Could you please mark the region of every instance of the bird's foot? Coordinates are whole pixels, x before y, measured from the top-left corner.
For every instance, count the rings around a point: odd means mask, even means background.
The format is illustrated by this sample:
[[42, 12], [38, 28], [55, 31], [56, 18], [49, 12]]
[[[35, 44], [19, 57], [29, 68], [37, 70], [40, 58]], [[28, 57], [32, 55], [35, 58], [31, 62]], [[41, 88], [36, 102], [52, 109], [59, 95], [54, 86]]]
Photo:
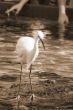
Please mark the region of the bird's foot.
[[33, 94], [32, 94], [29, 99], [29, 102], [32, 103], [35, 99], [35, 95]]
[[19, 101], [21, 97], [19, 96], [21, 95], [19, 95], [15, 98]]

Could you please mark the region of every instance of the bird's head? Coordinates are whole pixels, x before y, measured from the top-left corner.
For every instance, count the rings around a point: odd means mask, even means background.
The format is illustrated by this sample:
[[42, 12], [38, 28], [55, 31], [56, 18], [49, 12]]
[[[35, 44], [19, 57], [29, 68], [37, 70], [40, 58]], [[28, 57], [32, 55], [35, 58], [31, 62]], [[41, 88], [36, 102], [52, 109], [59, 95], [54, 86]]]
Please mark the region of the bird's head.
[[39, 30], [40, 31], [37, 31], [38, 36], [42, 39], [44, 38], [44, 33], [43, 32]]
[[40, 40], [42, 44], [44, 49], [45, 49], [45, 48], [44, 44], [43, 39], [45, 36], [43, 32], [41, 31], [37, 31], [38, 37]]

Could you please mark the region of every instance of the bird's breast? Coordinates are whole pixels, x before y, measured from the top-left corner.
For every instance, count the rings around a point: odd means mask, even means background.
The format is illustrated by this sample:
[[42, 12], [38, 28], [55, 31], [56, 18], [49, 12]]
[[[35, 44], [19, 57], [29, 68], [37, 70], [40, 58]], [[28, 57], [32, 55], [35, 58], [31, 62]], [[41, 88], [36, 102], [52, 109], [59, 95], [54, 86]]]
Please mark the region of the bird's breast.
[[18, 57], [19, 57], [21, 62], [23, 63], [30, 64], [28, 65], [32, 64], [32, 63], [36, 58], [38, 55], [38, 43], [36, 43], [34, 39], [30, 37], [23, 37], [19, 39], [16, 46], [16, 51], [18, 55]]

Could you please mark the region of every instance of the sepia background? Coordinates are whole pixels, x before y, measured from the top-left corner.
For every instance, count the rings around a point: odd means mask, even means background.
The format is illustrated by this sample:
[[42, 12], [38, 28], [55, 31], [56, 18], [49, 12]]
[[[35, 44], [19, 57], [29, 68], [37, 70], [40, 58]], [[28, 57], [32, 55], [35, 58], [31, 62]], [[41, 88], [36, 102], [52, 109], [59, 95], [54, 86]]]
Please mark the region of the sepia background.
[[[31, 78], [32, 82], [33, 91], [35, 95], [33, 102], [30, 103], [30, 96], [31, 96], [29, 80], [29, 70], [25, 70], [25, 64], [23, 67], [23, 72], [21, 88], [20, 108], [20, 110], [72, 110], [73, 108], [73, 25], [72, 16], [73, 16], [70, 12], [70, 3], [68, 0], [67, 4], [68, 8], [68, 12], [71, 20], [69, 24], [65, 26], [65, 25], [60, 26], [57, 22], [57, 20], [51, 19], [45, 19], [45, 15], [43, 18], [38, 17], [20, 16], [14, 16], [14, 14], [12, 14], [9, 18], [4, 14], [4, 10], [2, 11], [1, 9], [0, 20], [0, 110], [17, 110], [17, 99], [16, 99], [18, 91], [19, 82], [20, 68], [20, 64], [17, 60], [17, 55], [15, 51], [17, 40], [22, 36], [27, 36], [34, 37], [32, 33], [38, 30], [40, 30], [44, 32], [45, 38], [44, 37], [45, 51], [43, 48], [41, 43], [39, 41], [39, 48], [40, 52], [38, 57], [34, 63], [33, 62]], [[11, 0], [0, 0], [2, 4], [1, 6], [5, 6], [6, 5], [2, 3], [11, 4]], [[57, 3], [55, 2], [54, 4], [51, 0], [51, 2], [49, 2], [49, 6], [57, 8]], [[48, 0], [46, 0], [46, 2], [45, 3], [40, 1], [41, 9], [42, 11], [42, 3], [44, 6], [46, 5]], [[73, 12], [72, 8], [71, 12]]]

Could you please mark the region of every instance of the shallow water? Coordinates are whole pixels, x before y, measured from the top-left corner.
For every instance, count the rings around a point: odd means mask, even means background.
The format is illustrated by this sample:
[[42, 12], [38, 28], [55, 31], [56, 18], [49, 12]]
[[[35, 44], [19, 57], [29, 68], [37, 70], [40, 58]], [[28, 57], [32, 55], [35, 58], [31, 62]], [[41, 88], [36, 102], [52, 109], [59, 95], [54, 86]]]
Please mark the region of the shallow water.
[[31, 74], [32, 80], [33, 90], [36, 96], [37, 96], [34, 101], [34, 103], [30, 104], [28, 100], [30, 96], [30, 89], [29, 84], [28, 73], [29, 71], [24, 68], [23, 69], [22, 87], [21, 94], [21, 110], [44, 110], [59, 109], [68, 108], [68, 109], [73, 107], [73, 60], [73, 22], [66, 26], [61, 26], [57, 24], [57, 22], [43, 19], [41, 20], [42, 19], [23, 18], [16, 18], [15, 20], [11, 18], [6, 20], [2, 19], [0, 21], [0, 84], [0, 108], [4, 110], [12, 110], [16, 109], [17, 102], [14, 98], [18, 95], [17, 94], [19, 79], [20, 69], [20, 65], [16, 60], [17, 54], [16, 56], [15, 49], [16, 43], [20, 36], [24, 35], [33, 36], [33, 32], [38, 30], [42, 30], [44, 32], [45, 36], [44, 40], [45, 46], [45, 51], [43, 48], [41, 43], [39, 41], [39, 44], [40, 52], [38, 57], [34, 63], [32, 69], [32, 76]]

